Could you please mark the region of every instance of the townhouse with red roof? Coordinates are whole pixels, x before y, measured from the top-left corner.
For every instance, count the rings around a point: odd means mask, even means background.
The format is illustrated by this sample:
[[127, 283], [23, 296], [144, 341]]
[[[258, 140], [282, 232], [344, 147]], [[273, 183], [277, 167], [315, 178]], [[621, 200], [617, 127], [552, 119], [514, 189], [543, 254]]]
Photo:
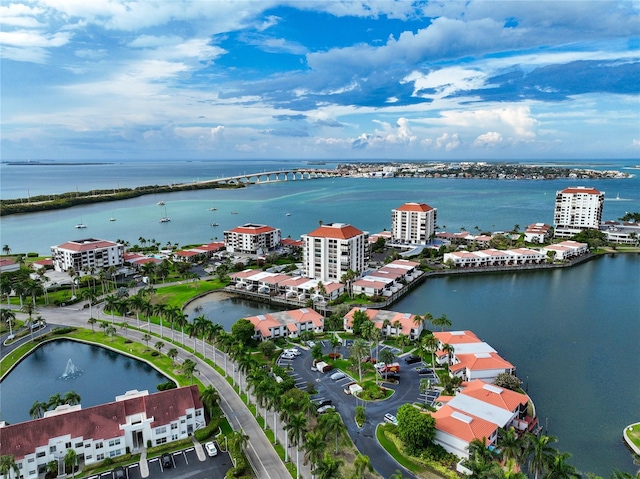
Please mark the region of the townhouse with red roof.
[[570, 240], [566, 240], [559, 243], [548, 245], [541, 249], [541, 252], [545, 254], [545, 256], [552, 252], [554, 259], [561, 260], [565, 260], [585, 254], [589, 251], [588, 244]]
[[230, 230], [224, 231], [224, 243], [227, 251], [233, 253], [260, 254], [265, 254], [278, 248], [281, 242], [281, 230], [270, 226], [257, 224], [248, 223]]
[[410, 283], [422, 276], [423, 272], [418, 269], [419, 263], [403, 259], [399, 259], [389, 263], [381, 268], [369, 273], [353, 283], [353, 294], [364, 294], [369, 297], [378, 296], [390, 297], [401, 289], [408, 283]]
[[508, 429], [512, 427], [521, 434], [527, 431], [532, 431], [538, 422], [534, 415], [534, 409], [529, 397], [525, 394], [509, 390], [481, 380], [475, 380], [465, 384], [463, 389], [453, 397], [439, 397], [438, 411], [430, 413], [436, 419], [436, 434], [434, 440], [449, 452], [463, 458], [468, 458], [468, 444], [475, 439], [487, 438], [487, 444], [495, 446], [498, 441], [498, 434], [499, 428]]
[[408, 313], [403, 313], [391, 311], [360, 307], [353, 307], [343, 319], [343, 324], [346, 332], [353, 333], [353, 317], [356, 311], [360, 311], [364, 312], [377, 329], [381, 330], [384, 336], [397, 335], [403, 334], [413, 340], [418, 339], [423, 329], [423, 323], [420, 321], [416, 322], [416, 315]]
[[453, 265], [457, 268], [464, 268], [494, 266], [517, 266], [539, 264], [544, 263], [547, 258], [546, 254], [541, 251], [535, 250], [528, 248], [519, 248], [507, 250], [499, 250], [491, 248], [483, 250], [471, 252], [467, 251], [457, 251], [444, 254], [443, 261], [445, 264], [449, 263]]
[[308, 331], [315, 333], [322, 333], [324, 330], [324, 317], [311, 308], [302, 308], [297, 310], [284, 311], [254, 316], [246, 318], [254, 325], [255, 331], [254, 338], [258, 340], [264, 340], [290, 337], [294, 338], [299, 336], [301, 332]]
[[392, 225], [391, 229], [392, 237], [392, 241], [415, 245], [428, 243], [435, 231], [435, 226], [437, 213], [437, 209], [423, 203], [406, 203], [401, 206], [392, 210]]
[[[89, 465], [122, 455], [128, 451], [137, 451], [149, 444], [154, 446], [187, 438], [196, 430], [206, 426], [203, 405], [196, 385], [149, 394], [148, 391], [129, 391], [111, 403], [85, 408], [78, 406], [62, 406], [45, 414], [45, 417], [11, 425], [0, 424], [0, 455], [13, 455], [19, 470], [19, 476], [25, 479], [36, 479], [50, 461], [63, 461], [68, 450], [74, 449], [80, 462]], [[14, 478], [12, 471], [9, 477]]]

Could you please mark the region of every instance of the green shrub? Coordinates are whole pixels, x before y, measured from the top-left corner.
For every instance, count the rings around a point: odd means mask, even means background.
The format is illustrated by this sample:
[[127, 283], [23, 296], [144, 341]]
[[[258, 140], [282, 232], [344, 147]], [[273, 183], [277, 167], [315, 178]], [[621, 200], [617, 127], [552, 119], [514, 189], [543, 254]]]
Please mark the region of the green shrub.
[[27, 255], [27, 257], [38, 257], [38, 253], [36, 252], [28, 252]]
[[166, 381], [168, 382], [160, 383], [156, 386], [159, 391], [163, 391], [176, 388], [177, 387], [175, 383], [172, 381]]
[[160, 353], [157, 351], [152, 351], [151, 354], [151, 356], [156, 357], [157, 355], [158, 357]]

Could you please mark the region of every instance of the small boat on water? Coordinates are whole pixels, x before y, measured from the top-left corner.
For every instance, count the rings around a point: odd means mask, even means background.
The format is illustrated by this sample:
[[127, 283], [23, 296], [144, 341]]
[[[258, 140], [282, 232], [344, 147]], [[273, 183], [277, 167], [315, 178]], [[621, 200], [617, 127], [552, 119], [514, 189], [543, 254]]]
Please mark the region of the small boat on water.
[[214, 222], [215, 223], [211, 223], [212, 228], [213, 227], [215, 227], [219, 226], [219, 224]]
[[232, 211], [231, 214], [240, 214], [238, 212], [234, 211]]
[[80, 223], [75, 225], [75, 228], [80, 229], [88, 228], [87, 227], [87, 225], [83, 223]]
[[165, 205], [164, 212], [164, 216], [158, 221], [161, 223], [166, 223], [171, 221], [171, 220], [167, 215], [166, 207]]
[[157, 204], [157, 205], [162, 206], [166, 205], [165, 204], [165, 202], [163, 201], [159, 201]]
[[116, 221], [116, 218], [114, 217], [110, 217], [109, 220], [111, 222]]
[[286, 215], [287, 216], [291, 216], [291, 213], [287, 212]]
[[208, 210], [212, 211], [217, 211], [217, 208], [213, 207]]

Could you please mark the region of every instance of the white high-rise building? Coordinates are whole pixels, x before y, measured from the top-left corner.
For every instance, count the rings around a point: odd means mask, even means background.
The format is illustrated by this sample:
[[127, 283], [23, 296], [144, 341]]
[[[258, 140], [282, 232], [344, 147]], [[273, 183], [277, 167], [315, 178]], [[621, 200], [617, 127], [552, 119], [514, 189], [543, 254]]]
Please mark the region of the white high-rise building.
[[119, 267], [124, 266], [124, 246], [110, 241], [92, 238], [84, 238], [86, 239], [75, 240], [51, 247], [52, 258], [55, 271], [66, 271], [72, 267], [77, 273], [86, 270], [94, 270], [107, 269], [112, 266]]
[[302, 236], [303, 244], [303, 257], [305, 276], [323, 281], [339, 281], [350, 270], [355, 271], [358, 278], [364, 270], [368, 256], [367, 234], [350, 225], [342, 223], [322, 224], [314, 231]]
[[392, 210], [392, 241], [408, 243], [409, 244], [426, 244], [435, 232], [435, 226], [437, 210], [424, 203], [407, 203], [397, 208]]
[[253, 224], [249, 223], [224, 232], [224, 240], [225, 246], [228, 252], [235, 252], [253, 254], [264, 254], [275, 249], [280, 245], [281, 237], [281, 230], [267, 225]]
[[570, 237], [580, 232], [585, 229], [598, 229], [601, 223], [605, 194], [591, 187], [570, 187], [556, 193], [556, 197], [554, 217], [555, 237]]

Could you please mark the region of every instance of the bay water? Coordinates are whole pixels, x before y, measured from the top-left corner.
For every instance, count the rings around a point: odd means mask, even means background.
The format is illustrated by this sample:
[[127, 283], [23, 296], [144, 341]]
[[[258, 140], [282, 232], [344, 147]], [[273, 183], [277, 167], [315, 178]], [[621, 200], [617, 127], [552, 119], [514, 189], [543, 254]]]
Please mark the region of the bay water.
[[[401, 312], [447, 314], [456, 329], [472, 329], [517, 367], [518, 375], [527, 383], [543, 425], [548, 425], [548, 432], [559, 437], [558, 449], [572, 453], [571, 463], [580, 469], [608, 477], [614, 468], [635, 473], [636, 467], [621, 440], [623, 426], [640, 420], [640, 363], [637, 357], [640, 344], [640, 266], [637, 254], [603, 258], [561, 271], [528, 272], [430, 279], [392, 308]], [[629, 179], [580, 180], [384, 179], [334, 178], [261, 184], [235, 190], [216, 189], [147, 196], [118, 202], [97, 204], [49, 212], [5, 217], [1, 218], [0, 241], [14, 251], [48, 253], [51, 245], [88, 236], [137, 243], [140, 237], [187, 245], [222, 239], [224, 230], [249, 222], [281, 227], [283, 236], [295, 238], [316, 228], [320, 222], [346, 222], [371, 233], [391, 228], [391, 209], [409, 201], [424, 202], [438, 209], [437, 225], [448, 231], [506, 230], [536, 222], [552, 224], [555, 192], [569, 186], [592, 186], [606, 192], [604, 219], [616, 219], [628, 212], [640, 211], [640, 182], [637, 177]], [[111, 165], [105, 183], [127, 186], [204, 179], [292, 167], [293, 162], [218, 164], [192, 162]], [[10, 167], [46, 172], [49, 181], [30, 181], [2, 164], [2, 198], [20, 197], [29, 184], [30, 194], [72, 192], [81, 179], [69, 168], [66, 180], [60, 166]], [[230, 307], [215, 311], [220, 322], [233, 322], [251, 311], [251, 306], [235, 309], [232, 302], [224, 301]], [[77, 188], [82, 191], [103, 187], [96, 166]], [[633, 164], [604, 162], [597, 168], [622, 170]], [[164, 200], [171, 223], [158, 223], [165, 210], [156, 204]], [[81, 221], [88, 225], [87, 230], [77, 231], [73, 226]]]

